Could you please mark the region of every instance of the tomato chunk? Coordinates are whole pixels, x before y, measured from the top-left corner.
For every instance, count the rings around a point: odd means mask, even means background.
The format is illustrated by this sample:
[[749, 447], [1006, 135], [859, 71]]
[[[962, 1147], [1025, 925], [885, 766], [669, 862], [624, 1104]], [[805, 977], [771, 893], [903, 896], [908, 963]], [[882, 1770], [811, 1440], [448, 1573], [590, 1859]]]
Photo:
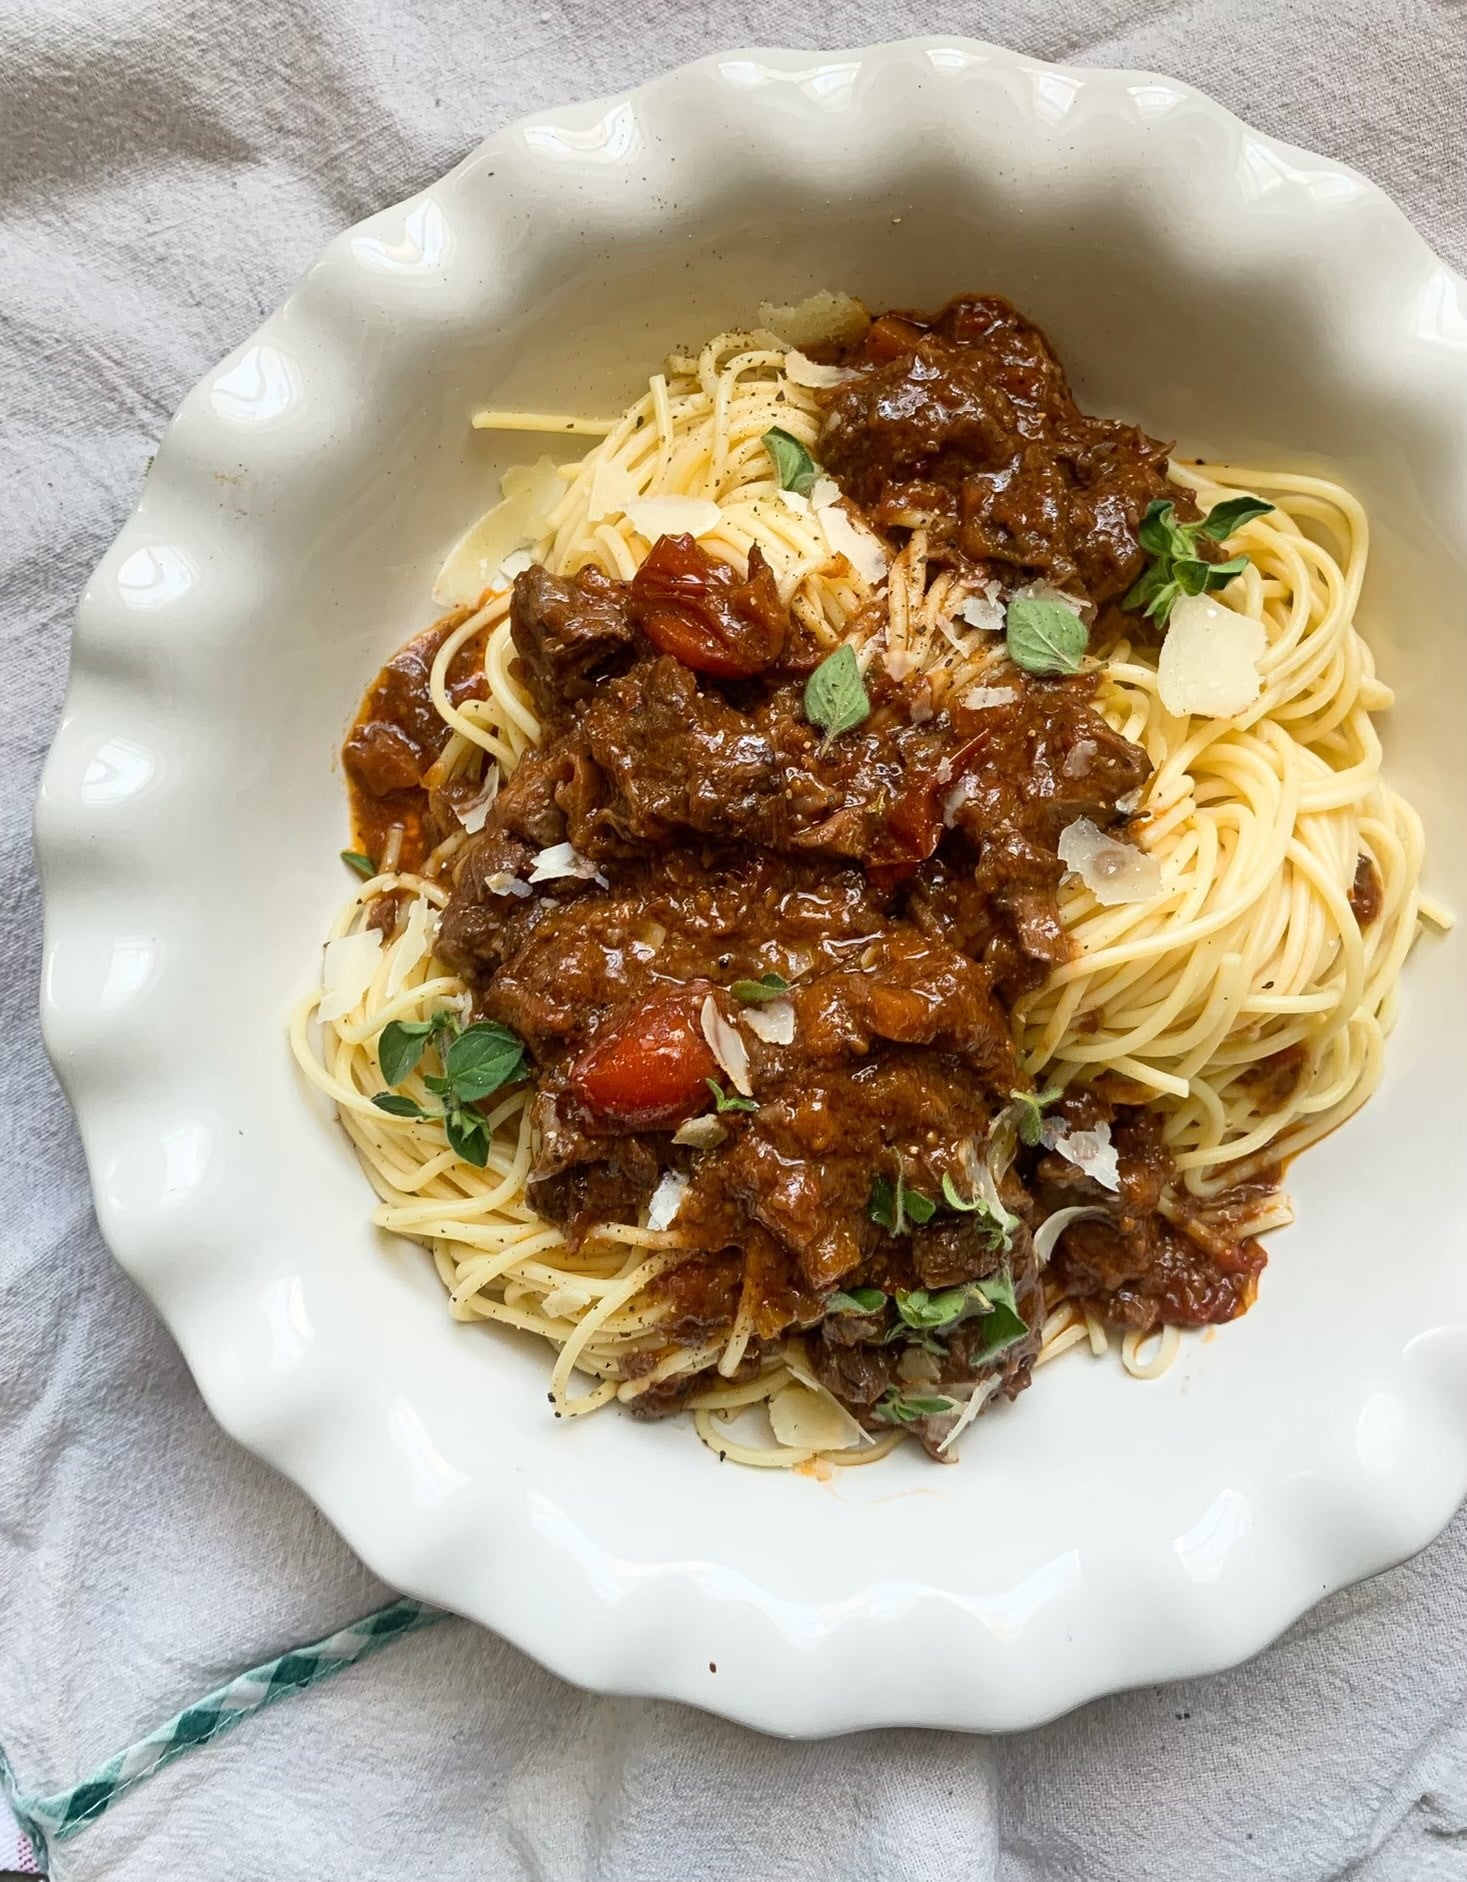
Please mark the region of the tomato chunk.
[[691, 1115], [709, 1101], [706, 1079], [718, 1077], [720, 1068], [701, 1031], [700, 1013], [710, 985], [701, 982], [651, 997], [602, 1028], [569, 1070], [570, 1092], [592, 1121], [604, 1128], [633, 1130], [674, 1123]]
[[689, 534], [659, 537], [629, 585], [633, 617], [655, 647], [693, 670], [717, 678], [749, 677], [773, 666], [783, 654], [788, 635], [788, 618], [779, 601], [773, 575], [757, 546], [750, 551], [747, 577], [741, 579], [733, 569], [709, 556]]

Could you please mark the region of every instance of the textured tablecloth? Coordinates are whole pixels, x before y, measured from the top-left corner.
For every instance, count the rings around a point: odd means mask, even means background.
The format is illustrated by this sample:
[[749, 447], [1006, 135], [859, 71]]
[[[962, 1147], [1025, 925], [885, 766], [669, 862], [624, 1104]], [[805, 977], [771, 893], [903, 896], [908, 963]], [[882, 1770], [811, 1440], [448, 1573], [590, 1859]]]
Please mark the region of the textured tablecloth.
[[[820, 0], [800, 11], [758, 0], [382, 0], [177, 0], [151, 7], [96, 0], [0, 0], [0, 318], [6, 487], [0, 518], [5, 653], [0, 701], [0, 1012], [7, 1133], [0, 1188], [0, 1738], [24, 1789], [58, 1791], [241, 1668], [324, 1633], [389, 1598], [306, 1503], [211, 1424], [174, 1346], [98, 1240], [73, 1124], [42, 1059], [34, 1016], [41, 933], [27, 826], [39, 766], [61, 702], [69, 618], [83, 579], [130, 509], [159, 431], [189, 385], [270, 311], [328, 236], [443, 172], [484, 133], [528, 108], [624, 86], [684, 57], [740, 43], [856, 44], [937, 28], [964, 30], [1055, 59], [1158, 68], [1192, 79], [1263, 129], [1348, 160], [1392, 190], [1441, 253], [1467, 263], [1467, 5], [1224, 0], [995, 0], [924, 14], [902, 0]], [[1270, 1653], [1232, 1675], [1103, 1701], [1038, 1733], [998, 1740], [892, 1731], [813, 1745], [777, 1743], [671, 1705], [584, 1697], [483, 1632], [456, 1620], [417, 1634], [172, 1765], [51, 1855], [57, 1877], [136, 1882], [396, 1882], [518, 1877], [836, 1882], [1127, 1882], [1467, 1878], [1467, 1520], [1411, 1565], [1325, 1604]]]

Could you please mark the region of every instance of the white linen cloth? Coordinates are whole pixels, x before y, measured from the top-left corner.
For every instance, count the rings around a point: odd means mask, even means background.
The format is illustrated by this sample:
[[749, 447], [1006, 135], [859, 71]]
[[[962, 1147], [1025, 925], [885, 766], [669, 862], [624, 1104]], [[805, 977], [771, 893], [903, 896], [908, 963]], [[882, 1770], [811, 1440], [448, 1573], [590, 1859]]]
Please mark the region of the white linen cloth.
[[[0, 1742], [31, 1793], [60, 1790], [235, 1671], [350, 1620], [389, 1597], [298, 1494], [222, 1436], [199, 1401], [176, 1349], [98, 1240], [75, 1133], [37, 1044], [40, 916], [27, 834], [30, 804], [62, 695], [69, 618], [82, 582], [132, 504], [159, 430], [193, 380], [257, 325], [332, 233], [433, 179], [497, 124], [533, 107], [622, 87], [681, 59], [735, 44], [849, 45], [950, 27], [1058, 59], [1163, 69], [1194, 81], [1266, 131], [1349, 160], [1389, 189], [1449, 260], [1467, 262], [1467, 6], [1426, 0], [968, 1], [924, 13], [905, 0], [818, 0], [798, 11], [763, 0], [397, 0], [0, 1], [0, 366], [8, 473], [0, 529], [6, 646], [0, 702], [0, 982], [7, 1130], [0, 1189]], [[1242, 1882], [1412, 1882], [1467, 1877], [1467, 1519], [1444, 1538], [1414, 1563], [1323, 1605], [1272, 1651], [1231, 1675], [1109, 1699], [1034, 1734], [989, 1740], [900, 1730], [804, 1746], [773, 1741], [668, 1704], [587, 1698], [477, 1628], [455, 1621], [425, 1631], [176, 1762], [53, 1853], [62, 1882], [475, 1881], [479, 1878], [845, 1882]]]

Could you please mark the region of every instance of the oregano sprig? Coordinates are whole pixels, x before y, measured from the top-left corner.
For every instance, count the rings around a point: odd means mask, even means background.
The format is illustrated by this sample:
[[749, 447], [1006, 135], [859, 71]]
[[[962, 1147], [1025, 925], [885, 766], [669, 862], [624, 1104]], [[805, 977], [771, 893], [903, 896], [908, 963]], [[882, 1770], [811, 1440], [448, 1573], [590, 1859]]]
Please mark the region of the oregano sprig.
[[520, 1075], [523, 1065], [525, 1045], [510, 1029], [486, 1020], [462, 1027], [453, 1009], [440, 1009], [425, 1021], [393, 1021], [383, 1028], [377, 1045], [379, 1067], [388, 1086], [399, 1085], [417, 1070], [428, 1047], [437, 1048], [442, 1073], [423, 1075], [426, 1089], [441, 1100], [442, 1109], [434, 1113], [404, 1094], [391, 1090], [374, 1095], [372, 1103], [388, 1115], [427, 1121], [441, 1118], [448, 1142], [460, 1157], [479, 1168], [486, 1166], [490, 1145], [489, 1121], [475, 1108], [477, 1103]]
[[1220, 543], [1254, 517], [1270, 512], [1275, 506], [1250, 496], [1238, 496], [1216, 505], [1198, 522], [1179, 523], [1173, 502], [1153, 499], [1138, 530], [1138, 541], [1153, 559], [1122, 600], [1122, 606], [1165, 624], [1176, 601], [1183, 595], [1196, 595], [1226, 586], [1249, 564], [1244, 553], [1222, 562], [1210, 562], [1198, 554], [1199, 537]]

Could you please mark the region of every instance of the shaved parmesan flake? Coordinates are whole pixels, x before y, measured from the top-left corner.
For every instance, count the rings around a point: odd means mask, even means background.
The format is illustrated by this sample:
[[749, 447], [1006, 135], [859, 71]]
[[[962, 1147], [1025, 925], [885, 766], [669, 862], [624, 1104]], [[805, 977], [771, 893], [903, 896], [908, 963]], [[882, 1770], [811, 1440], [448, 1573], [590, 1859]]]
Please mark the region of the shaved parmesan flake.
[[442, 607], [476, 606], [486, 589], [507, 586], [516, 570], [505, 572], [506, 563], [538, 533], [541, 522], [563, 489], [554, 461], [544, 456], [532, 466], [516, 466], [505, 472], [500, 484], [504, 499], [473, 523], [448, 554], [433, 586], [432, 599]]
[[664, 1172], [650, 1199], [647, 1223], [648, 1230], [660, 1232], [667, 1229], [678, 1214], [690, 1181], [688, 1177], [674, 1170]]
[[857, 523], [843, 505], [839, 488], [831, 478], [820, 478], [812, 487], [810, 498], [832, 554], [844, 556], [856, 574], [873, 587], [885, 581], [888, 570], [888, 551], [870, 531]]
[[533, 865], [528, 881], [532, 884], [544, 881], [567, 878], [593, 880], [603, 887], [608, 886], [607, 879], [598, 869], [595, 863], [579, 854], [568, 841], [540, 850], [533, 860]]
[[997, 583], [989, 583], [981, 593], [970, 596], [961, 603], [957, 610], [957, 616], [969, 626], [987, 632], [1003, 632], [1005, 625], [1005, 613], [1003, 605], [998, 596]]
[[1085, 596], [1072, 594], [1041, 578], [1015, 589], [1008, 600], [1031, 599], [1061, 605], [1077, 615], [1088, 624], [1097, 612], [1094, 606]]
[[1102, 1187], [1115, 1192], [1119, 1190], [1118, 1154], [1112, 1144], [1110, 1124], [1104, 1122], [1089, 1130], [1073, 1130], [1061, 1120], [1049, 1119], [1042, 1126], [1041, 1141]]
[[831, 342], [855, 340], [863, 336], [870, 323], [870, 317], [862, 302], [848, 295], [821, 290], [796, 304], [788, 305], [765, 302], [760, 304], [758, 315], [760, 323], [793, 346], [805, 346]]
[[470, 834], [479, 834], [483, 829], [489, 811], [497, 797], [500, 780], [500, 773], [497, 765], [491, 763], [484, 781], [484, 785], [479, 795], [467, 804], [455, 806], [455, 813], [462, 828]]
[[983, 710], [1014, 702], [1019, 695], [1010, 688], [976, 685], [963, 694], [960, 703], [971, 710]]
[[507, 871], [494, 871], [484, 878], [485, 885], [491, 893], [499, 896], [511, 895], [522, 899], [530, 894], [530, 888], [528, 884]]
[[738, 1093], [746, 1097], [752, 1097], [748, 1051], [736, 1028], [722, 1016], [713, 995], [705, 996], [700, 1015], [701, 1029], [712, 1053]]
[[1173, 605], [1158, 664], [1158, 688], [1163, 705], [1173, 714], [1227, 718], [1243, 712], [1258, 699], [1262, 686], [1259, 663], [1267, 649], [1267, 634], [1261, 622], [1228, 607], [1206, 595], [1182, 596]]
[[634, 529], [652, 542], [665, 535], [689, 534], [695, 537], [705, 535], [719, 525], [722, 515], [718, 505], [706, 499], [676, 496], [632, 498], [625, 506], [625, 514]]
[[782, 489], [778, 492], [779, 499], [795, 514], [805, 516], [810, 513], [811, 505], [808, 497], [794, 490]]
[[1046, 1218], [1034, 1235], [1033, 1246], [1037, 1264], [1042, 1268], [1049, 1261], [1060, 1238], [1067, 1228], [1077, 1221], [1090, 1218], [1105, 1219], [1108, 1212], [1099, 1208], [1084, 1206], [1073, 1206], [1056, 1211]]
[[788, 1045], [793, 1043], [795, 1031], [795, 1009], [788, 999], [778, 999], [766, 1003], [745, 1008], [740, 1015], [742, 1022], [758, 1037], [769, 1044]]
[[601, 460], [594, 471], [589, 497], [587, 515], [590, 522], [597, 522], [612, 514], [625, 513], [629, 504], [637, 500], [640, 494], [638, 482], [625, 467], [609, 460]]
[[1138, 787], [1115, 800], [1115, 809], [1128, 817], [1140, 809], [1144, 794], [1144, 787]]
[[425, 898], [420, 896], [412, 902], [403, 933], [392, 945], [384, 991], [388, 999], [395, 997], [405, 983], [408, 974], [430, 954], [437, 925], [436, 912]]
[[1153, 899], [1161, 890], [1161, 870], [1158, 860], [1135, 846], [1105, 835], [1089, 818], [1080, 818], [1065, 828], [1057, 846], [1059, 858], [1084, 884], [1102, 905], [1111, 906]]
[[726, 1129], [713, 1114], [709, 1113], [687, 1120], [674, 1132], [672, 1140], [674, 1144], [699, 1149], [710, 1149], [716, 1147], [725, 1140], [728, 1134]]
[[[874, 1435], [864, 1429], [824, 1385], [809, 1371], [800, 1349], [796, 1348], [784, 1354], [785, 1367], [795, 1381], [813, 1396], [827, 1404], [845, 1421], [850, 1433], [850, 1443], [870, 1446], [876, 1442]], [[825, 1449], [844, 1448], [848, 1446], [827, 1444], [819, 1447]]]
[[882, 655], [882, 663], [889, 677], [899, 682], [907, 677], [917, 666], [917, 658], [906, 648], [890, 648]]
[[336, 1020], [353, 1011], [361, 1001], [372, 983], [381, 960], [381, 935], [376, 929], [366, 929], [330, 940], [324, 948], [322, 971], [323, 997], [316, 1014], [323, 1021]]
[[785, 358], [785, 374], [792, 383], [806, 389], [826, 389], [839, 385], [854, 375], [851, 369], [822, 364], [811, 359], [798, 350], [792, 349]]
[[872, 1441], [851, 1416], [830, 1394], [813, 1391], [797, 1381], [785, 1387], [768, 1402], [768, 1416], [775, 1439], [782, 1445], [809, 1451], [845, 1450]]
[[943, 806], [943, 820], [945, 827], [952, 828], [961, 807], [976, 798], [982, 787], [977, 775], [970, 773], [963, 776], [946, 796]]
[[582, 1312], [590, 1305], [592, 1297], [587, 1291], [572, 1284], [562, 1284], [548, 1292], [541, 1301], [541, 1310], [550, 1319], [569, 1319]]
[[937, 1447], [938, 1455], [944, 1455], [967, 1427], [979, 1414], [989, 1399], [1002, 1383], [1002, 1373], [996, 1370], [975, 1386], [961, 1414], [951, 1430]]
[[497, 589], [509, 587], [517, 576], [533, 566], [533, 555], [527, 547], [515, 551], [503, 559], [494, 573], [491, 585]]

